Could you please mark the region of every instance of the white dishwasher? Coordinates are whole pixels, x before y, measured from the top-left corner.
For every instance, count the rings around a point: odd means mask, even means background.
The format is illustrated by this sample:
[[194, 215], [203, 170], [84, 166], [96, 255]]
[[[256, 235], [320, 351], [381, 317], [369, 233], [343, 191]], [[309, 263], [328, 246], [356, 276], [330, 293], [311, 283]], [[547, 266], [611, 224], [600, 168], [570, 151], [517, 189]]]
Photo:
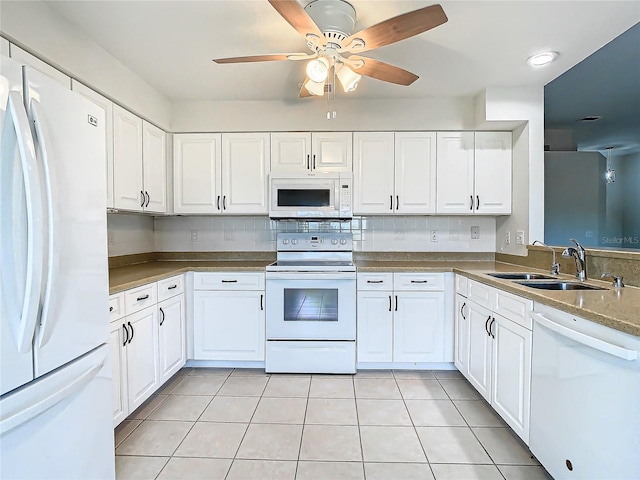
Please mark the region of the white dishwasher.
[[598, 480], [640, 480], [640, 338], [636, 337], [537, 303], [532, 317], [534, 321], [533, 334], [530, 434], [530, 449], [555, 480], [565, 479]]

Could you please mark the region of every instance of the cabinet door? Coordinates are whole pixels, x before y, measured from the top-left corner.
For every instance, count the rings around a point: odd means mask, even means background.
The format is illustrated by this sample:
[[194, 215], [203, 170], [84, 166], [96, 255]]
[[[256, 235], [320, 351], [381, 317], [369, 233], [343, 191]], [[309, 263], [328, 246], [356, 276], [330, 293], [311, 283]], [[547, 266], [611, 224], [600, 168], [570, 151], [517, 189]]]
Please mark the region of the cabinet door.
[[264, 361], [265, 331], [264, 291], [195, 291], [194, 296], [194, 355], [196, 360], [212, 360], [233, 361], [237, 360], [252, 361]]
[[14, 44], [10, 43], [10, 57], [19, 63], [29, 66], [39, 71], [52, 78], [61, 84], [67, 89], [71, 89], [71, 78], [57, 69]]
[[352, 132], [314, 132], [312, 135], [312, 155], [311, 162], [312, 170], [323, 172], [352, 172]]
[[186, 362], [185, 329], [185, 314], [184, 295], [178, 295], [162, 302], [158, 304], [158, 323], [159, 359], [159, 385], [161, 385], [174, 375]]
[[357, 296], [357, 362], [391, 362], [393, 358], [393, 328], [392, 291], [358, 291]]
[[468, 374], [467, 378], [470, 382], [486, 400], [490, 402], [491, 398], [491, 372], [492, 350], [492, 339], [487, 330], [488, 326], [492, 319], [491, 311], [473, 302], [468, 301], [468, 313], [467, 317], [469, 324]]
[[455, 347], [454, 358], [454, 363], [456, 367], [463, 375], [468, 376], [469, 328], [467, 299], [461, 295], [457, 294], [455, 305], [455, 314], [454, 343]]
[[157, 306], [153, 305], [132, 315], [125, 317], [129, 331], [130, 338], [126, 346], [128, 399], [129, 411], [133, 411], [138, 407], [157, 389], [159, 378], [158, 369]]
[[444, 292], [395, 292], [394, 319], [394, 341], [393, 362], [444, 362]]
[[175, 134], [173, 138], [174, 146], [174, 213], [212, 214], [221, 212], [221, 134]]
[[481, 214], [511, 214], [512, 196], [512, 132], [475, 132], [475, 179], [476, 213]]
[[268, 187], [267, 176], [269, 172], [269, 133], [230, 133], [232, 134], [222, 134], [222, 206], [224, 214], [241, 214], [268, 215]]
[[353, 187], [354, 191], [354, 200], [353, 211], [355, 215], [368, 214], [392, 214], [394, 210], [394, 133], [382, 132], [355, 132], [353, 136], [355, 157]]
[[144, 198], [143, 187], [142, 152], [142, 119], [114, 104], [113, 108], [114, 150], [114, 207], [128, 210], [143, 211]]
[[167, 167], [166, 162], [166, 135], [164, 131], [143, 120], [143, 185], [145, 193], [147, 197], [144, 207], [145, 211], [164, 213], [167, 211], [166, 190], [167, 175], [166, 174]]
[[291, 132], [285, 132], [281, 133], [271, 133], [271, 145], [270, 172], [283, 172], [288, 173], [297, 172], [308, 173], [311, 169], [311, 133], [299, 132], [295, 133]]
[[491, 403], [493, 407], [500, 415], [522, 439], [525, 443], [529, 445], [529, 419], [530, 401], [532, 332], [521, 326], [496, 314], [493, 329], [495, 337], [493, 344], [492, 387]]
[[109, 344], [111, 351], [112, 377], [113, 398], [112, 402], [113, 406], [113, 413], [114, 427], [121, 423], [127, 416], [129, 412], [127, 402], [128, 402], [126, 378], [127, 378], [125, 354], [125, 341], [128, 334], [124, 332], [126, 328], [123, 321], [111, 322], [111, 330]]
[[107, 184], [107, 201], [106, 205], [109, 209], [114, 207], [114, 199], [113, 154], [113, 102], [80, 83], [72, 78], [72, 90], [80, 94], [91, 101], [105, 112], [104, 121], [97, 126], [104, 129], [105, 133], [105, 161]]
[[395, 207], [396, 213], [404, 215], [411, 214], [428, 214], [436, 212], [436, 134], [432, 132], [407, 132], [395, 134], [395, 187], [396, 203]]
[[473, 186], [474, 180], [474, 132], [438, 132], [437, 137], [437, 213], [454, 215], [465, 214], [473, 214], [475, 201]]

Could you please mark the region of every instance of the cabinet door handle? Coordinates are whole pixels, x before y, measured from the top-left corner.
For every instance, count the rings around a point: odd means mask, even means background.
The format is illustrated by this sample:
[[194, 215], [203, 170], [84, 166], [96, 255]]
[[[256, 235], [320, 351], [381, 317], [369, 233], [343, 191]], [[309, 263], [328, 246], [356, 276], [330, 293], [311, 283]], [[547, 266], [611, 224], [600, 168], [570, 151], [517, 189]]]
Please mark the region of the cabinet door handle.
[[460, 312], [463, 319], [466, 320], [466, 318], [464, 314], [464, 309], [466, 305], [466, 303], [465, 301], [461, 307]]
[[399, 195], [396, 195], [396, 210], [399, 210]]
[[161, 314], [161, 320], [159, 325], [162, 326], [165, 320], [165, 315], [164, 311], [162, 307], [160, 307], [159, 310]]
[[392, 297], [393, 296], [389, 295], [389, 312], [393, 311], [392, 310]]
[[170, 286], [166, 289], [170, 290], [175, 289], [177, 288], [177, 284], [175, 285]]
[[309, 171], [311, 166], [310, 161], [310, 156], [308, 153], [307, 158], [307, 168]]
[[479, 208], [479, 195], [476, 195], [476, 210], [480, 209]]
[[140, 194], [141, 192], [141, 208], [144, 207], [145, 201], [146, 199], [143, 191], [141, 189]]
[[312, 170], [315, 170], [316, 168], [316, 156], [314, 153], [313, 158]]
[[145, 190], [145, 194], [147, 198], [147, 200], [145, 206], [145, 208], [149, 206], [150, 200], [150, 196], [148, 192], [146, 191]]
[[128, 343], [130, 344], [134, 337], [134, 329], [131, 323], [129, 322], [127, 322], [131, 330], [131, 335], [129, 339], [128, 338]]
[[219, 194], [217, 197], [216, 206], [219, 211], [220, 209], [220, 201], [221, 197]]
[[474, 201], [473, 200], [473, 195], [470, 195], [470, 210], [473, 210]]
[[493, 326], [496, 320], [494, 319], [496, 318], [492, 318], [492, 320], [490, 324], [489, 325], [489, 333], [491, 337], [495, 339], [495, 334], [493, 332]]
[[221, 280], [221, 283], [237, 283], [237, 280]]
[[367, 283], [370, 284], [380, 284], [384, 282], [381, 280], [367, 280]]
[[396, 294], [395, 299], [395, 311], [398, 311], [398, 297]]
[[424, 284], [428, 283], [428, 280], [411, 280], [411, 283], [414, 284]]
[[490, 337], [490, 333], [488, 329], [488, 324], [491, 319], [491, 315], [489, 315], [485, 323], [485, 330], [486, 332]]
[[149, 295], [148, 294], [140, 297], [137, 297], [137, 301], [145, 300], [149, 298]]
[[109, 308], [109, 312], [112, 312], [114, 308], [115, 307], [111, 306]]
[[260, 307], [261, 311], [264, 310], [263, 300], [265, 295], [261, 294], [260, 299]]
[[125, 333], [125, 338], [122, 346], [125, 347], [127, 343], [129, 338], [129, 333], [128, 328], [127, 330], [125, 323], [124, 325], [124, 322], [122, 326]]
[[393, 195], [390, 195], [390, 209], [392, 212], [393, 208]]
[[227, 206], [226, 208], [226, 196], [227, 195], [223, 196], [223, 210], [226, 210]]

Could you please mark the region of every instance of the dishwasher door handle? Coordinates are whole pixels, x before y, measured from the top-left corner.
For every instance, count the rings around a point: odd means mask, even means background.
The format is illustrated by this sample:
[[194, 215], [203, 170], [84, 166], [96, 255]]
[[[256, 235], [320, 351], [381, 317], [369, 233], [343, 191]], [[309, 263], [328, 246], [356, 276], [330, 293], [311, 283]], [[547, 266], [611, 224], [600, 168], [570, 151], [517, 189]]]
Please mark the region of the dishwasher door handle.
[[630, 350], [607, 342], [571, 329], [557, 323], [538, 313], [534, 312], [532, 315], [533, 320], [543, 326], [563, 336], [582, 344], [613, 356], [629, 361], [634, 361], [638, 359], [638, 352], [634, 350]]

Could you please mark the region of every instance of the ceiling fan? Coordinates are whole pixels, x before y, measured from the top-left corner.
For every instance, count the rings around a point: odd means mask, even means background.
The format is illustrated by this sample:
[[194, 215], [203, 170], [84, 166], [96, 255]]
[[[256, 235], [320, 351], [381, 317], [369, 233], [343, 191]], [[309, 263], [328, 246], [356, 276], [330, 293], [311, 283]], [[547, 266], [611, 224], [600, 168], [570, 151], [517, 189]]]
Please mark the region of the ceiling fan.
[[308, 61], [306, 68], [307, 77], [302, 84], [299, 97], [322, 96], [325, 92], [335, 92], [335, 78], [337, 77], [346, 93], [355, 89], [362, 75], [400, 85], [408, 86], [418, 79], [417, 75], [401, 68], [368, 57], [360, 56], [359, 53], [391, 44], [419, 34], [443, 24], [448, 20], [441, 6], [436, 4], [391, 18], [353, 34], [356, 18], [355, 8], [345, 0], [313, 0], [303, 8], [296, 0], [267, 0], [276, 10], [297, 32], [303, 36], [311, 53], [298, 53], [263, 55], [213, 59], [219, 64], [288, 60], [301, 61]]

